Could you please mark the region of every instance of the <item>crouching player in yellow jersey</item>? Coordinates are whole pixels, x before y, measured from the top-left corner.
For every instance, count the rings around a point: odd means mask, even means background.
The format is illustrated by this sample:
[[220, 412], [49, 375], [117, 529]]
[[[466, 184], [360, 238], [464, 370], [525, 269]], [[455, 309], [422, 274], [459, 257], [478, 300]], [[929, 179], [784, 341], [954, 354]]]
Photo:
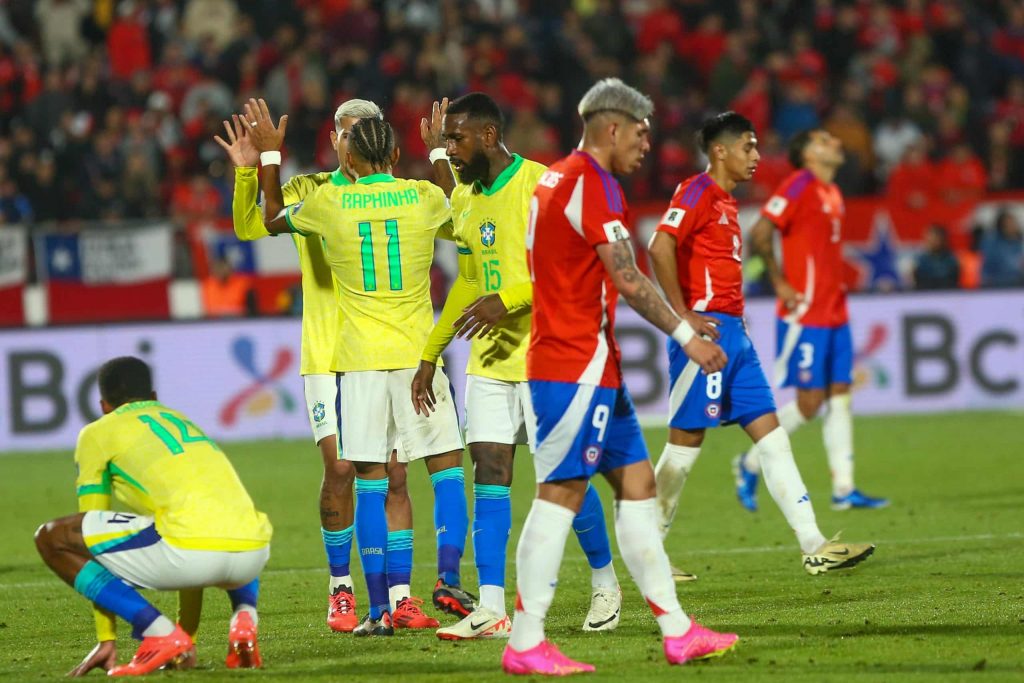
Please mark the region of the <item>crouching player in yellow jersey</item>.
[[[391, 635], [393, 631], [385, 572], [388, 528], [383, 509], [388, 480], [387, 461], [397, 437], [401, 439], [402, 453], [409, 461], [424, 458], [434, 486], [439, 578], [443, 584], [458, 587], [460, 563], [468, 524], [461, 458], [463, 445], [448, 379], [440, 372], [433, 388], [443, 396], [433, 417], [415, 414], [407, 390], [433, 321], [429, 290], [429, 276], [435, 236], [442, 228], [450, 232], [450, 210], [442, 189], [428, 182], [398, 179], [389, 174], [399, 155], [391, 126], [377, 118], [360, 119], [351, 129], [346, 163], [359, 178], [354, 185], [323, 184], [276, 219], [267, 215], [267, 229], [273, 233], [292, 231], [324, 239], [326, 256], [338, 286], [339, 328], [332, 367], [339, 375], [339, 428], [343, 458], [352, 462], [356, 470], [356, 534], [370, 598], [369, 614], [355, 635]], [[262, 105], [251, 134], [263, 161], [262, 181], [268, 204], [281, 200], [272, 196], [278, 187], [278, 168], [272, 162], [283, 141], [283, 130], [276, 128]]]
[[[507, 543], [511, 528], [510, 490], [516, 444], [535, 445], [535, 424], [525, 367], [531, 320], [532, 287], [526, 261], [525, 240], [530, 201], [545, 166], [509, 153], [502, 140], [503, 116], [493, 99], [482, 93], [469, 93], [448, 105], [442, 133], [449, 158], [461, 182], [452, 195], [452, 215], [461, 271], [448, 296], [442, 315], [431, 333], [412, 384], [412, 399], [418, 411], [428, 415], [437, 397], [432, 391], [437, 360], [457, 331], [472, 341], [466, 388], [467, 438], [474, 467], [473, 545], [480, 582], [480, 607], [456, 624], [436, 631], [441, 639], [507, 638], [510, 631], [504, 592]], [[586, 631], [613, 630], [618, 624], [622, 597], [614, 570], [602, 504], [596, 490], [588, 486], [585, 503], [572, 524], [592, 568], [592, 603], [583, 626]], [[435, 146], [443, 143], [439, 129]]]
[[[174, 590], [216, 587], [226, 589], [233, 608], [226, 664], [228, 668], [260, 667], [261, 661], [256, 641], [258, 577], [269, 557], [272, 528], [265, 514], [258, 512], [226, 456], [215, 443], [181, 413], [157, 402], [148, 365], [135, 357], [120, 357], [103, 364], [98, 375], [103, 417], [82, 429], [75, 453], [80, 513], [48, 522], [36, 531], [36, 544], [42, 558], [58, 576], [94, 603], [99, 645], [70, 673], [77, 676], [99, 666], [113, 676], [141, 675], [181, 661], [193, 651], [193, 641], [181, 626], [172, 622], [140, 595], [136, 588]], [[130, 663], [116, 667], [116, 637], [113, 614], [127, 620], [142, 643]], [[111, 496], [131, 512], [112, 512]]]
[[[336, 434], [336, 379], [331, 369], [338, 323], [333, 277], [325, 257], [322, 239], [292, 234], [302, 274], [303, 305], [300, 372], [303, 376], [307, 415], [325, 467], [319, 498], [321, 532], [329, 568], [327, 624], [333, 631], [352, 632], [359, 624], [350, 566], [353, 531], [353, 484], [355, 475], [352, 463], [340, 458]], [[259, 187], [257, 171], [258, 153], [240, 116], [234, 116], [232, 125], [225, 121], [227, 139], [215, 137], [236, 168], [233, 201], [233, 226], [238, 239], [253, 240], [269, 236], [257, 202]], [[383, 118], [376, 103], [354, 98], [342, 103], [335, 112], [331, 143], [340, 161], [336, 171], [297, 175], [280, 189], [286, 206], [301, 201], [316, 188], [325, 183], [351, 184], [356, 178], [344, 163], [352, 124], [363, 118]], [[396, 604], [409, 597], [409, 569], [403, 561], [405, 547], [411, 564], [412, 534], [412, 511], [406, 483], [406, 466], [393, 457], [386, 506], [390, 524], [389, 543], [394, 549], [388, 574]], [[394, 615], [397, 624], [408, 627], [431, 627], [433, 620], [425, 617], [410, 599]], [[266, 206], [273, 217], [284, 207]]]

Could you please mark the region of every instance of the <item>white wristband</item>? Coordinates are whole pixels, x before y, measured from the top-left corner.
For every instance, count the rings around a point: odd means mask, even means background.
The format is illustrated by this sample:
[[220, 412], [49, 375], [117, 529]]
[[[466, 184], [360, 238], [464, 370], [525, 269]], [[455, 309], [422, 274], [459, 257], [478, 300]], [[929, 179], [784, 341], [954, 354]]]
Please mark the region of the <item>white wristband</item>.
[[282, 156], [280, 151], [265, 151], [260, 154], [260, 159], [261, 165], [267, 166], [268, 165], [281, 165]]
[[695, 332], [691, 325], [687, 321], [682, 321], [672, 333], [671, 337], [682, 346], [686, 346], [687, 343], [694, 338]]
[[441, 147], [430, 150], [429, 159], [432, 164], [438, 161], [448, 161], [448, 156], [445, 148]]

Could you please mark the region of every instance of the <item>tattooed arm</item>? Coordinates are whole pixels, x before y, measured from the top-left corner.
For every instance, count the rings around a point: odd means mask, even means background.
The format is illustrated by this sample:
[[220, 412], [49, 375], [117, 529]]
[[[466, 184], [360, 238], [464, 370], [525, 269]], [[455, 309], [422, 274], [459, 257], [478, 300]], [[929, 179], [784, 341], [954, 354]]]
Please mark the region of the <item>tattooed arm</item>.
[[[665, 333], [678, 339], [683, 321], [669, 306], [648, 278], [637, 269], [633, 252], [629, 240], [619, 240], [613, 242], [597, 245], [596, 250], [617, 289], [636, 312]], [[690, 327], [690, 337], [682, 346], [689, 357], [699, 364], [704, 371], [709, 373], [721, 370], [725, 365], [727, 358], [720, 346], [693, 334]]]

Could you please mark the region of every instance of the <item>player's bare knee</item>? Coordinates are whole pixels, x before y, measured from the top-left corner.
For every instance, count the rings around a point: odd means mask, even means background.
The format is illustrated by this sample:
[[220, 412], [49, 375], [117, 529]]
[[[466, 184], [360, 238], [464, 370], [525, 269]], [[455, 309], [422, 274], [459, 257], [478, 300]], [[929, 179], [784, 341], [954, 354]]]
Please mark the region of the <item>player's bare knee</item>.
[[475, 484], [510, 486], [513, 478], [514, 448], [501, 444], [474, 443], [469, 446], [474, 465], [474, 480]]
[[405, 494], [407, 490], [407, 467], [404, 463], [389, 468], [388, 474], [388, 485], [389, 493], [398, 494]]
[[825, 394], [823, 390], [801, 391], [797, 396], [797, 406], [803, 416], [807, 420], [811, 420], [816, 416], [825, 400]]
[[325, 466], [325, 482], [332, 488], [351, 486], [354, 481], [356, 470], [350, 461], [338, 459], [336, 459]]
[[54, 529], [55, 521], [48, 521], [38, 527], [34, 533], [34, 542], [39, 553], [43, 556], [50, 554], [56, 550], [56, 544], [54, 536]]

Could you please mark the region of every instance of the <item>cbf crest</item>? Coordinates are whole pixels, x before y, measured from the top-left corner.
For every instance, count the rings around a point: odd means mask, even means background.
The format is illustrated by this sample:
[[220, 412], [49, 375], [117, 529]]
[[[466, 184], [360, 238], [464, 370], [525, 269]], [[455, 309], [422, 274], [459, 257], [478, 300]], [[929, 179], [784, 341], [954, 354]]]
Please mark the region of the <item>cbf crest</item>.
[[493, 222], [487, 221], [481, 225], [479, 229], [480, 231], [481, 242], [483, 246], [489, 248], [494, 245], [496, 238], [496, 228]]

